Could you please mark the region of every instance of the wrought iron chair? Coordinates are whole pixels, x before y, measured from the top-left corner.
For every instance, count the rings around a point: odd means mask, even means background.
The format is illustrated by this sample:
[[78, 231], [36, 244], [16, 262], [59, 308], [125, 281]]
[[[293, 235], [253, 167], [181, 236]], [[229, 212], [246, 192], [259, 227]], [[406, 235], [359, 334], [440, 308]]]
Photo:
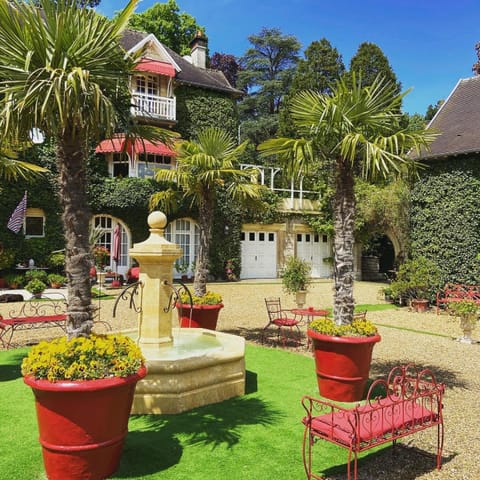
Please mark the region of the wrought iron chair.
[[301, 344], [301, 334], [299, 326], [301, 319], [296, 316], [291, 310], [286, 309], [282, 309], [280, 298], [265, 298], [265, 302], [268, 316], [268, 324], [263, 328], [262, 335], [262, 343], [264, 343], [267, 331], [270, 326], [275, 326], [277, 329], [277, 338], [282, 340], [283, 347], [285, 347], [288, 339], [291, 339], [297, 346]]

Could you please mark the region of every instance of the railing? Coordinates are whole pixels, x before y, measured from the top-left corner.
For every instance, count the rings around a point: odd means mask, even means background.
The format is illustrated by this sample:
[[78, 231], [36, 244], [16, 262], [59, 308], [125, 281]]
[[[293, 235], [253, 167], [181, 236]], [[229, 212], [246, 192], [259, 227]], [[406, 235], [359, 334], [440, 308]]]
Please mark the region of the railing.
[[139, 93], [133, 93], [133, 101], [132, 114], [136, 116], [151, 117], [162, 119], [176, 121], [176, 101], [175, 97], [171, 98], [164, 97]]
[[[282, 169], [277, 167], [269, 167], [260, 165], [248, 164], [241, 164], [241, 169], [254, 169], [258, 171], [260, 185], [266, 185], [270, 190], [278, 192], [288, 192], [290, 201], [286, 204], [291, 206], [289, 207], [294, 209], [294, 204], [299, 203], [301, 205], [305, 194], [313, 194], [318, 200], [318, 192], [303, 189], [303, 177], [296, 179], [291, 179], [290, 184], [290, 188], [280, 188], [275, 185], [275, 178], [277, 175], [282, 173]], [[293, 199], [297, 199], [301, 202], [294, 202]]]

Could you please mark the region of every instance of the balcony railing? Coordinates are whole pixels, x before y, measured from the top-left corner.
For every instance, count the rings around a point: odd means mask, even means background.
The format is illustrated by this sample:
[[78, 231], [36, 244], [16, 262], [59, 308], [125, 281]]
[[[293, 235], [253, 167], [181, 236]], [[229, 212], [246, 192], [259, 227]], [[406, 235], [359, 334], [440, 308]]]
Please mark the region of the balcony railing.
[[132, 112], [134, 116], [150, 117], [167, 120], [174, 121], [176, 120], [176, 101], [175, 97], [171, 98], [137, 93], [133, 93], [133, 101], [134, 105], [132, 108]]

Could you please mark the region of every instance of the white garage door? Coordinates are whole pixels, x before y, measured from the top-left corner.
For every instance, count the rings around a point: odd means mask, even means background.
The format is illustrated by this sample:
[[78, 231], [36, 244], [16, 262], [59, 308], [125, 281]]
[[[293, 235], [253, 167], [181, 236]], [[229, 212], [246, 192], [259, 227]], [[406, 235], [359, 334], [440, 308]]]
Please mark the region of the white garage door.
[[312, 269], [312, 277], [317, 278], [327, 278], [331, 276], [331, 268], [330, 264], [323, 261], [324, 258], [331, 256], [331, 243], [326, 235], [322, 235], [306, 233], [297, 234], [297, 255], [298, 257], [311, 263]]
[[241, 251], [242, 265], [241, 278], [245, 279], [252, 278], [276, 278], [277, 274], [276, 261], [277, 256], [276, 233], [263, 231], [250, 231], [246, 232], [242, 232], [241, 241]]

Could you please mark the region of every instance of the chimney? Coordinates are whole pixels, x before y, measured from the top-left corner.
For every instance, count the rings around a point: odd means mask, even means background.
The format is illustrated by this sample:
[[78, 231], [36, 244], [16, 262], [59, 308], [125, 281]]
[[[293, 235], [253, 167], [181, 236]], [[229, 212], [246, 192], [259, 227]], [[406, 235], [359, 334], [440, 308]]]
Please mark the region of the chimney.
[[206, 56], [208, 40], [201, 30], [198, 30], [195, 36], [189, 45], [191, 49], [191, 54], [192, 64], [197, 67], [204, 69], [206, 69]]

